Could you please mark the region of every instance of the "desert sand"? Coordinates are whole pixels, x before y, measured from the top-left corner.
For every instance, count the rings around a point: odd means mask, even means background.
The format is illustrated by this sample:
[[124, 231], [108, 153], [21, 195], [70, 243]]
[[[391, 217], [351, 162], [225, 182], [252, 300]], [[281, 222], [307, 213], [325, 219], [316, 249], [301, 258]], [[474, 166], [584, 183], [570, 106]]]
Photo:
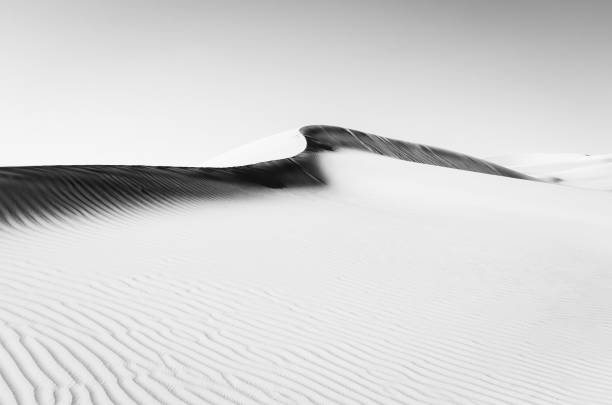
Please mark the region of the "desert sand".
[[250, 403], [442, 404], [608, 404], [612, 397], [612, 194], [603, 190], [610, 184], [608, 158], [526, 155], [489, 161], [457, 153], [334, 127], [312, 126], [278, 135], [229, 153], [198, 168], [127, 166], [32, 166], [0, 168], [0, 404], [153, 404]]

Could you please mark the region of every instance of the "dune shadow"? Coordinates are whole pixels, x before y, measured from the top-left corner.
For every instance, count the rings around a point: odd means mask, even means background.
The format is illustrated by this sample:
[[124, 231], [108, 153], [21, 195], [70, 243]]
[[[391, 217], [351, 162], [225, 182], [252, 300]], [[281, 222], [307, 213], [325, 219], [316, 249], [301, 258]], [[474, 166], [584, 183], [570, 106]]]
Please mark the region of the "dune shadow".
[[315, 153], [305, 152], [297, 157], [232, 168], [203, 168], [181, 167], [96, 165], [7, 167], [0, 168], [0, 224], [7, 226], [21, 226], [43, 221], [56, 220], [138, 209], [149, 206], [170, 205], [186, 201], [200, 201], [247, 197], [255, 192], [290, 187], [318, 187], [324, 185], [325, 181]]

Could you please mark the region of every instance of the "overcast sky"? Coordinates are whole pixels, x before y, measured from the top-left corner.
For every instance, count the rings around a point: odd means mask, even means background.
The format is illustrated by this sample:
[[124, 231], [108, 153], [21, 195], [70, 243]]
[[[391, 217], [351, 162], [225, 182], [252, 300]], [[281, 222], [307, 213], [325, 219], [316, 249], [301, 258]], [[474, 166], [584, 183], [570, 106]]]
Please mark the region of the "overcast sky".
[[335, 124], [397, 138], [439, 146], [484, 157], [515, 152], [553, 152], [612, 153], [612, 2], [568, 1], [268, 1], [142, 0], [56, 1], [0, 0], [0, 165], [50, 163], [134, 163], [196, 165], [235, 146], [294, 127], [310, 124]]

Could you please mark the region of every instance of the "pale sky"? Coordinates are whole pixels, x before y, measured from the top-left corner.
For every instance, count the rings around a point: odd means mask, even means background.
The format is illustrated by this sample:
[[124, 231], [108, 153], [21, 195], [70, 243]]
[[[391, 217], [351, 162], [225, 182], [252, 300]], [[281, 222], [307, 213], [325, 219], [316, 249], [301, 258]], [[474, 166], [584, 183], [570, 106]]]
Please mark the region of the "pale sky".
[[612, 1], [316, 1], [74, 0], [54, 1], [0, 0], [0, 165], [43, 164], [166, 164], [195, 166], [226, 150], [285, 130], [311, 124], [340, 125], [395, 138], [434, 145], [482, 157], [524, 152], [611, 153], [612, 143]]

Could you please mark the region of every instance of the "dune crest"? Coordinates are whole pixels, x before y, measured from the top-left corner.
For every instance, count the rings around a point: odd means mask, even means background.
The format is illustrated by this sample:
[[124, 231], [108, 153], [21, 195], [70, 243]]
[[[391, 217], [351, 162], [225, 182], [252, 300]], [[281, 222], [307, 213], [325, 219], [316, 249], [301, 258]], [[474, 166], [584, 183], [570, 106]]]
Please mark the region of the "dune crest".
[[313, 186], [318, 187], [325, 185], [326, 171], [318, 164], [319, 154], [344, 149], [361, 151], [412, 162], [521, 179], [534, 179], [521, 173], [487, 161], [462, 154], [428, 146], [395, 140], [340, 127], [326, 126], [306, 126], [297, 131], [288, 131], [239, 148], [210, 161], [203, 167], [128, 166], [106, 165], [42, 166], [0, 167], [0, 223], [16, 226], [69, 217], [86, 217], [99, 212], [118, 212], [162, 204], [172, 204], [183, 201], [229, 198], [257, 189]]
[[364, 151], [408, 161], [487, 174], [523, 179], [535, 180], [529, 176], [485, 160], [460, 153], [421, 144], [412, 143], [374, 135], [346, 128], [330, 126], [307, 126], [299, 129], [307, 139], [310, 150], [333, 150], [345, 148]]
[[307, 146], [306, 140], [298, 130], [290, 130], [261, 139], [242, 146], [215, 157], [203, 163], [203, 167], [214, 167], [218, 168], [229, 167], [243, 166], [272, 161], [285, 159], [296, 156], [303, 152]]

